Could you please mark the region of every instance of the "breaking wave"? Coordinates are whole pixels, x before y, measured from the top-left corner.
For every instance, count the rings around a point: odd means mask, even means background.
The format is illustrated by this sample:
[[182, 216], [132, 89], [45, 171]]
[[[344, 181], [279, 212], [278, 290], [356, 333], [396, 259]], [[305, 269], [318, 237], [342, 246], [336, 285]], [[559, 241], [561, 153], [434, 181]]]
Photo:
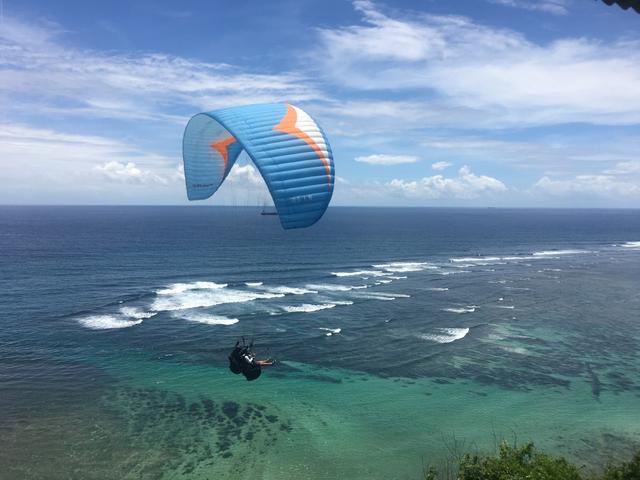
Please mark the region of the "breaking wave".
[[179, 315], [179, 317], [189, 321], [201, 323], [209, 325], [222, 325], [227, 326], [235, 324], [240, 321], [236, 318], [230, 318], [219, 315], [214, 315], [203, 313], [188, 313]]
[[123, 307], [119, 310], [123, 315], [127, 317], [141, 320], [150, 318], [158, 313], [156, 312], [145, 312], [137, 308], [133, 307]]
[[218, 284], [214, 282], [197, 281], [190, 283], [177, 283], [169, 285], [167, 288], [156, 291], [157, 295], [173, 295], [182, 293], [193, 290], [200, 290], [219, 289], [227, 287], [227, 284]]
[[334, 303], [330, 303], [328, 304], [304, 304], [292, 306], [286, 306], [282, 307], [285, 312], [292, 313], [307, 313], [319, 311], [321, 310], [333, 308], [338, 305]]
[[331, 272], [332, 275], [339, 277], [362, 276], [371, 276], [375, 277], [382, 276], [387, 276], [391, 274], [378, 270], [358, 270], [360, 271], [346, 272]]
[[278, 287], [264, 287], [264, 291], [265, 290], [271, 293], [287, 295], [288, 294], [295, 295], [314, 294], [319, 292], [316, 290], [312, 290], [304, 288], [300, 288], [284, 286]]
[[432, 341], [438, 343], [450, 343], [463, 338], [469, 333], [470, 329], [468, 328], [436, 328], [434, 333], [421, 335], [421, 339]]
[[533, 254], [534, 257], [547, 256], [568, 255], [593, 253], [593, 251], [586, 250], [568, 249], [563, 250], [555, 250], [535, 252]]
[[284, 297], [284, 293], [278, 293], [246, 291], [222, 288], [210, 289], [212, 290], [199, 291], [195, 290], [185, 291], [179, 294], [169, 295], [164, 295], [157, 297], [151, 305], [151, 309], [155, 311], [167, 311], [182, 310], [203, 307], [210, 307], [223, 304], [238, 303], [242, 303], [257, 300]]
[[147, 312], [135, 307], [121, 307], [118, 314], [103, 314], [91, 315], [84, 317], [78, 319], [78, 322], [85, 327], [96, 330], [117, 329], [132, 327], [141, 323], [145, 320], [157, 314], [157, 312]]
[[382, 269], [388, 272], [397, 273], [411, 272], [415, 272], [422, 271], [426, 269], [438, 269], [439, 267], [435, 265], [431, 264], [427, 262], [392, 262], [385, 264], [380, 264], [372, 265], [373, 267], [378, 269]]
[[118, 315], [93, 315], [81, 318], [78, 320], [80, 324], [90, 329], [97, 330], [127, 328], [142, 323], [143, 319], [129, 319], [126, 317]]
[[328, 332], [324, 335], [329, 336], [340, 334], [342, 329], [340, 328], [335, 328], [335, 329], [323, 327], [319, 327], [319, 330], [322, 330]]
[[460, 314], [468, 313], [472, 313], [476, 311], [477, 306], [473, 305], [469, 306], [456, 308], [447, 308], [443, 309], [443, 311]]
[[327, 284], [307, 284], [305, 288], [316, 290], [340, 292], [344, 292], [349, 291], [356, 289], [364, 289], [368, 288], [368, 285], [352, 286], [345, 285]]

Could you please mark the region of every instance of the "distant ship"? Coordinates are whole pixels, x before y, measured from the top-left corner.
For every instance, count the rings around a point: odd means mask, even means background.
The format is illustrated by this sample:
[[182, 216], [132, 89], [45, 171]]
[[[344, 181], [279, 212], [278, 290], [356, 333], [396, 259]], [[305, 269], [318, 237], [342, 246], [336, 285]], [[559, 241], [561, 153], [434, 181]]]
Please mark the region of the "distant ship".
[[276, 212], [275, 206], [268, 206], [266, 200], [263, 204], [263, 207], [260, 213], [262, 215], [278, 215], [277, 210]]

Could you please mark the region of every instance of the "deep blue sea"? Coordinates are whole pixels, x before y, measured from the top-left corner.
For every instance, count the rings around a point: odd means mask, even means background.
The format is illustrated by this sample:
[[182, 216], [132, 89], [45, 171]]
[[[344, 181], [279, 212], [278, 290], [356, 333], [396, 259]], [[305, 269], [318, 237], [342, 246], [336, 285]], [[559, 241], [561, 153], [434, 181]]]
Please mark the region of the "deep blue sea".
[[[317, 226], [284, 232], [276, 217], [259, 215], [259, 209], [227, 207], [0, 207], [0, 479], [248, 478], [283, 479], [419, 479], [425, 465], [444, 463], [453, 450], [492, 451], [498, 438], [535, 441], [542, 449], [566, 455], [589, 468], [640, 446], [640, 210], [578, 210], [330, 208]], [[258, 356], [278, 359], [256, 382], [249, 382], [227, 370], [227, 355], [237, 338], [253, 339]]]

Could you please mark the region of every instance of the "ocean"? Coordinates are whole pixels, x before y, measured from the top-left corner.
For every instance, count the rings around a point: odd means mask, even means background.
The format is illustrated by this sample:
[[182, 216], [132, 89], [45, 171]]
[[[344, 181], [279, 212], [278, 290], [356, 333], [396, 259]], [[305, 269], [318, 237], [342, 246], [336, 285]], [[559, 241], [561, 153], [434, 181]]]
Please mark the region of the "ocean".
[[[534, 442], [543, 450], [566, 456], [590, 469], [609, 458], [623, 457], [640, 445], [640, 210], [358, 208], [330, 208], [317, 226], [284, 232], [275, 217], [259, 215], [259, 208], [219, 207], [4, 207], [0, 208], [0, 479], [289, 479], [418, 479], [427, 464], [442, 465], [462, 451], [493, 452], [498, 441]], [[258, 356], [278, 360], [250, 383], [228, 371], [227, 355], [238, 338], [253, 339]]]

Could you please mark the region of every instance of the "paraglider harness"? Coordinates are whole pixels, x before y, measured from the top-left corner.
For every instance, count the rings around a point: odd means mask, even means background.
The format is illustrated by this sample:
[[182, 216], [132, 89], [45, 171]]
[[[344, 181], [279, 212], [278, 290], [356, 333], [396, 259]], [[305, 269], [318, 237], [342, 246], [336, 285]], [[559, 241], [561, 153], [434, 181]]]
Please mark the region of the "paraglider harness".
[[238, 340], [229, 356], [229, 368], [234, 374], [238, 374], [242, 373], [248, 381], [252, 381], [258, 378], [261, 374], [261, 366], [255, 362], [255, 355], [252, 350], [253, 346], [253, 341], [248, 345], [247, 345], [243, 336], [242, 343]]

